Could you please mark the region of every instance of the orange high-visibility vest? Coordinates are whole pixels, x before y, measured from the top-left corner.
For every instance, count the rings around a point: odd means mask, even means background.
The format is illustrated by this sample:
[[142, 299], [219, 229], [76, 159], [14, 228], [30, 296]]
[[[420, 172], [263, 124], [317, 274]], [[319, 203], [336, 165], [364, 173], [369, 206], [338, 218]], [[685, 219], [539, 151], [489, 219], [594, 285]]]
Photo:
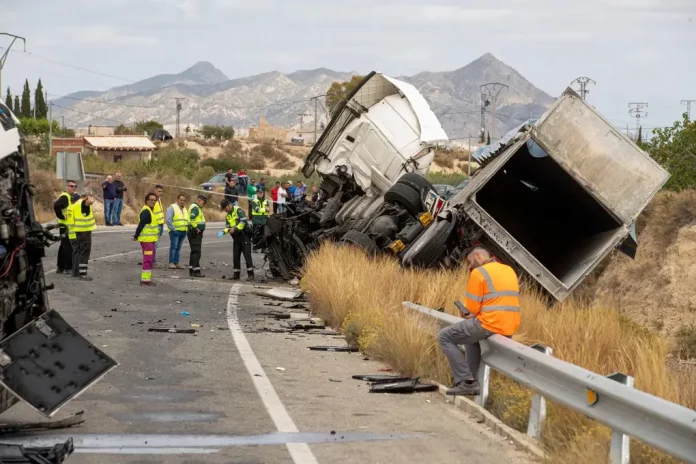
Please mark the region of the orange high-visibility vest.
[[471, 271], [467, 287], [467, 292], [465, 296], [465, 302], [467, 309], [479, 319], [483, 328], [495, 333], [508, 336], [514, 334], [520, 325], [519, 283], [515, 272], [511, 267], [497, 262], [490, 262]]

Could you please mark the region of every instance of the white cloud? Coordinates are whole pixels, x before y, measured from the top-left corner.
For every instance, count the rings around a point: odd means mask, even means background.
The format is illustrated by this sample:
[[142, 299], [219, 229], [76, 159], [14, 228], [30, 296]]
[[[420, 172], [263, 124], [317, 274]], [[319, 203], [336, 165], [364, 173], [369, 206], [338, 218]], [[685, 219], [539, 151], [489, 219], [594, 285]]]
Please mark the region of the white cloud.
[[133, 45], [152, 46], [160, 44], [160, 38], [149, 36], [141, 36], [118, 31], [114, 26], [101, 26], [88, 26], [77, 31], [71, 31], [76, 42], [90, 44], [105, 44], [128, 45]]

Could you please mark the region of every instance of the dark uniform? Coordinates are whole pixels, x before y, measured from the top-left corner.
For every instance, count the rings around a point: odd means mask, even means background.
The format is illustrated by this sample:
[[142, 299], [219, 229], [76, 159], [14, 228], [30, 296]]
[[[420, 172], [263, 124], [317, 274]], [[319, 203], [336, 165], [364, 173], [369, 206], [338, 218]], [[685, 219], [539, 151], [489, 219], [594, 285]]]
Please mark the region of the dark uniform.
[[[203, 234], [206, 228], [205, 219], [202, 209], [197, 203], [193, 203], [189, 209], [189, 224], [188, 237], [190, 248], [189, 275], [193, 277], [205, 277], [201, 272], [200, 262], [202, 251], [202, 246]], [[199, 194], [198, 199], [207, 202], [207, 197]]]
[[251, 253], [251, 236], [252, 232], [245, 213], [243, 209], [237, 206], [233, 206], [228, 200], [221, 201], [221, 209], [226, 210], [231, 207], [226, 216], [226, 227], [223, 231], [224, 235], [228, 233], [233, 237], [233, 280], [239, 280], [241, 272], [241, 256], [243, 253], [247, 269], [248, 280], [254, 280], [254, 268]]
[[68, 228], [68, 225], [71, 221], [73, 201], [69, 192], [62, 192], [58, 199], [54, 203], [54, 211], [58, 220], [61, 239], [57, 257], [57, 266], [56, 273], [60, 274], [72, 271], [72, 255], [73, 251], [71, 246]]
[[268, 219], [271, 206], [271, 202], [266, 199], [258, 199], [258, 198], [252, 201], [252, 213], [253, 234], [252, 243], [254, 249], [261, 248], [265, 245], [263, 243], [264, 233], [264, 227]]

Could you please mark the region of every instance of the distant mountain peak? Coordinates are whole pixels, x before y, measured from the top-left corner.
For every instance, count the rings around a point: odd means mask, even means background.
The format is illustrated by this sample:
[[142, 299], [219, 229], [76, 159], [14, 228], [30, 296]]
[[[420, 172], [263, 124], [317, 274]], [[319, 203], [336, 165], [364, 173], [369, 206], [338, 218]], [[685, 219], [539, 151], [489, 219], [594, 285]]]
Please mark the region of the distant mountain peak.
[[199, 61], [192, 66], [181, 73], [180, 76], [192, 77], [198, 81], [202, 81], [206, 83], [211, 83], [213, 84], [228, 81], [228, 77], [221, 71], [215, 67], [212, 63], [204, 61]]

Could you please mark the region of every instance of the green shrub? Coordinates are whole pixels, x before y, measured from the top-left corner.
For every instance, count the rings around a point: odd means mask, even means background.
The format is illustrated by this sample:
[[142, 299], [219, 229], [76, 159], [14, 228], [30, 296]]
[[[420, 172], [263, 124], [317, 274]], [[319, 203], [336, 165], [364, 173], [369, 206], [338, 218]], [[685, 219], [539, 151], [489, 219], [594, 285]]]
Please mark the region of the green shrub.
[[675, 336], [675, 346], [674, 350], [679, 358], [685, 359], [696, 358], [696, 325], [681, 326]]
[[193, 181], [196, 186], [211, 179], [217, 172], [213, 167], [209, 166], [201, 166], [198, 170], [193, 177]]

